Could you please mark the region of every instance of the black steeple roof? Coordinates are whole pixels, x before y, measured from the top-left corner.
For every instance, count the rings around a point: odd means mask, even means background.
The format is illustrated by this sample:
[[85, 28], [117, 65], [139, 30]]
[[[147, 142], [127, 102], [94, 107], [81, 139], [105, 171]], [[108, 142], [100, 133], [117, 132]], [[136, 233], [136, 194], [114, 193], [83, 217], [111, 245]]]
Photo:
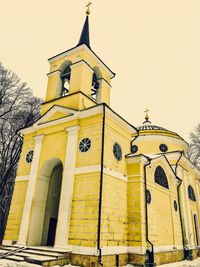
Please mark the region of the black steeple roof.
[[87, 45], [90, 49], [91, 48], [90, 46], [90, 42], [89, 27], [89, 15], [87, 15], [86, 18], [83, 28], [80, 38], [79, 42], [77, 46], [79, 46], [83, 44]]

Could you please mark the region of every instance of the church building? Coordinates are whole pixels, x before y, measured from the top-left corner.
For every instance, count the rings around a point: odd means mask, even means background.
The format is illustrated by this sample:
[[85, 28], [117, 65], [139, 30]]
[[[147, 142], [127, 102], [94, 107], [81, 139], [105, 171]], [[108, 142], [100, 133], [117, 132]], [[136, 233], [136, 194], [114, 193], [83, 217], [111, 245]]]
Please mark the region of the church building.
[[[41, 251], [54, 251], [59, 252], [72, 264], [87, 267], [109, 267], [124, 266], [129, 263], [138, 266], [153, 266], [165, 263], [195, 258], [199, 255], [200, 237], [199, 229], [200, 225], [200, 172], [187, 157], [188, 143], [176, 133], [151, 123], [147, 112], [144, 123], [139, 127], [133, 126], [110, 107], [111, 82], [116, 75], [90, 47], [89, 24], [89, 17], [90, 11], [88, 6], [86, 18], [78, 45], [49, 59], [50, 69], [48, 76], [48, 83], [45, 100], [42, 105], [41, 116], [32, 126], [20, 131], [24, 138], [6, 230], [3, 243], [4, 248], [11, 247], [19, 252], [21, 248], [27, 250], [39, 247]], [[44, 266], [52, 266], [50, 259]]]

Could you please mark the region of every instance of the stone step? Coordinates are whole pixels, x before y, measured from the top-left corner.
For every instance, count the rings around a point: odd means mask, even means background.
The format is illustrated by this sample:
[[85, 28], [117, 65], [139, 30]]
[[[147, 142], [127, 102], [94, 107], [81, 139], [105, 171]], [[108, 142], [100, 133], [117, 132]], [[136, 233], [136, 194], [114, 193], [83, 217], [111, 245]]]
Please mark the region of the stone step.
[[[26, 248], [27, 249], [23, 249], [23, 250], [15, 253], [20, 254], [25, 252], [27, 254], [31, 254], [44, 256], [51, 257], [62, 257], [63, 253], [58, 253], [53, 251], [37, 250]], [[13, 248], [9, 247], [5, 248], [4, 250], [0, 249], [0, 254], [1, 252], [2, 250], [2, 253], [9, 252], [13, 251]]]
[[16, 256], [23, 257], [24, 257], [24, 258], [29, 260], [30, 259], [42, 261], [46, 261], [55, 260], [58, 258], [56, 257], [51, 257], [38, 255], [34, 254], [31, 254], [24, 252], [20, 253], [17, 253]]
[[24, 261], [24, 257], [22, 257], [14, 255], [9, 255], [11, 256], [6, 256], [5, 259], [7, 259], [19, 262]]
[[70, 256], [67, 251], [60, 251], [56, 250], [56, 252], [53, 248], [39, 247], [23, 247], [15, 245], [16, 246], [4, 246], [0, 247], [0, 255], [1, 257], [1, 254], [3, 259], [7, 259], [15, 261], [23, 261], [35, 264], [43, 265], [44, 263], [48, 263], [52, 262], [56, 263], [58, 261], [66, 259]]
[[25, 251], [26, 253], [39, 255], [44, 256], [60, 257], [64, 254], [63, 253], [49, 252], [48, 251], [46, 252], [47, 251], [34, 250], [27, 248]]
[[5, 258], [7, 258], [9, 256], [15, 255], [14, 256], [18, 254], [16, 253], [18, 253], [23, 250], [24, 250], [24, 247], [17, 247], [19, 248], [8, 249], [4, 249], [0, 248], [2, 249], [2, 253], [0, 255], [0, 259]]
[[35, 251], [43, 251], [47, 252], [62, 253], [60, 254], [66, 253], [71, 251], [65, 249], [61, 249], [59, 250], [53, 247], [41, 247], [43, 246], [34, 247], [31, 246], [27, 248]]

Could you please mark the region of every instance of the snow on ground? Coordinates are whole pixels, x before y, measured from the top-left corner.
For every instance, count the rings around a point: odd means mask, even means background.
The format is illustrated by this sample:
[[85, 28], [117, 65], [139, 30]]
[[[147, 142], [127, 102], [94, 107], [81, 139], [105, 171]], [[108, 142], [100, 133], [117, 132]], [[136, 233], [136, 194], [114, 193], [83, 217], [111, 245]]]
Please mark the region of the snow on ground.
[[[173, 263], [156, 266], [159, 267], [200, 267], [200, 258], [199, 258], [192, 261], [185, 261]], [[40, 265], [33, 264], [22, 262], [18, 262], [18, 263], [13, 261], [7, 260], [2, 259], [1, 261], [0, 259], [0, 267], [40, 267]], [[70, 264], [68, 265], [63, 266], [65, 267], [76, 267]], [[131, 265], [127, 265], [123, 267], [133, 267], [135, 266]], [[59, 267], [61, 266], [57, 265], [53, 267]], [[75, 266], [78, 267], [82, 267], [80, 266]]]
[[192, 261], [185, 261], [172, 263], [170, 264], [160, 265], [160, 267], [162, 266], [163, 267], [200, 267], [200, 258], [196, 259]]
[[[17, 262], [19, 263], [10, 260], [6, 260], [2, 259], [1, 261], [0, 259], [0, 267], [41, 267], [41, 265], [27, 263], [25, 262]], [[82, 267], [80, 266], [76, 266], [70, 264], [68, 265], [63, 266], [65, 267]], [[60, 267], [59, 265], [55, 265], [54, 267]]]

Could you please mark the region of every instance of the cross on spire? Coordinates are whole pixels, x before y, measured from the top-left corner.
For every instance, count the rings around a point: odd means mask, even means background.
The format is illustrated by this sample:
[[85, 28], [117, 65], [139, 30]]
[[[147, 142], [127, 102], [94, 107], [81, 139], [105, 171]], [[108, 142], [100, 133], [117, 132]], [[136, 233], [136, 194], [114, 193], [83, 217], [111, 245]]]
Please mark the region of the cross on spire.
[[86, 4], [87, 11], [86, 9], [86, 14], [87, 16], [90, 15], [90, 7], [92, 4], [92, 2], [88, 2], [87, 6]]
[[90, 10], [90, 6], [92, 3], [93, 2], [88, 2], [88, 4], [86, 6], [87, 10], [86, 11], [86, 16], [87, 14], [85, 21], [81, 34], [78, 45], [76, 46], [79, 46], [84, 44], [88, 46], [90, 49], [90, 42], [89, 27], [89, 20]]

